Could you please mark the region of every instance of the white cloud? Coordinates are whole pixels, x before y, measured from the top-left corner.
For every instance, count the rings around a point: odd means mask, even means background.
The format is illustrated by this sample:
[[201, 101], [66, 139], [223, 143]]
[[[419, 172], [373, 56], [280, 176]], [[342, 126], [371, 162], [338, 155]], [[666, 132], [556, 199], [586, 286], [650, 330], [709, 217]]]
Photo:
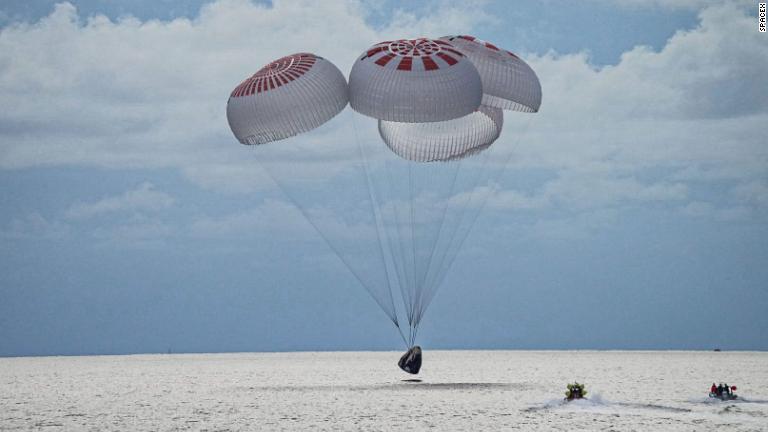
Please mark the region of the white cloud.
[[426, 14], [420, 16], [412, 12], [401, 9], [395, 10], [389, 21], [389, 25], [382, 31], [382, 35], [388, 40], [395, 38], [411, 38], [428, 36], [437, 37], [449, 34], [460, 34], [464, 30], [468, 30], [476, 24], [498, 24], [499, 19], [485, 12], [482, 7], [487, 1], [476, 0], [464, 2], [434, 2], [425, 9]]
[[710, 219], [718, 221], [742, 221], [751, 217], [752, 213], [749, 208], [744, 206], [724, 207], [718, 207], [709, 202], [697, 201], [693, 201], [678, 209], [679, 213], [688, 217], [704, 219]]
[[615, 202], [636, 201], [643, 202], [681, 200], [686, 198], [688, 188], [682, 184], [657, 183], [645, 184], [633, 178], [619, 178], [592, 176], [588, 174], [566, 175], [545, 185], [544, 194], [554, 200], [560, 202], [564, 202], [576, 207], [584, 207], [605, 206]]
[[[620, 7], [643, 8], [685, 9], [697, 10], [716, 5], [722, 4], [723, 0], [595, 0], [600, 2], [607, 3]], [[735, 3], [740, 1], [742, 5], [747, 5], [752, 4], [747, 0], [728, 0]]]
[[613, 209], [598, 209], [600, 210], [589, 211], [581, 213], [573, 217], [567, 217], [544, 219], [536, 220], [526, 231], [532, 236], [542, 239], [547, 239], [557, 241], [583, 240], [592, 237], [595, 233], [606, 230], [612, 227], [618, 218], [618, 212]]
[[118, 196], [104, 198], [95, 202], [87, 203], [77, 203], [72, 205], [66, 212], [67, 217], [73, 219], [84, 219], [108, 213], [123, 212], [152, 211], [156, 211], [168, 208], [173, 205], [174, 201], [173, 197], [161, 191], [156, 190], [153, 184], [146, 182], [135, 189], [126, 192]]
[[13, 239], [21, 239], [30, 238], [54, 240], [68, 237], [71, 233], [70, 227], [64, 223], [46, 218], [39, 213], [34, 212], [21, 218], [16, 218], [12, 219], [6, 228], [0, 231], [0, 238]]
[[685, 200], [688, 195], [687, 185], [680, 183], [658, 182], [643, 183], [632, 177], [615, 177], [609, 174], [590, 172], [567, 172], [562, 173], [559, 177], [544, 184], [541, 189], [532, 194], [496, 187], [488, 196], [486, 207], [493, 209], [525, 209], [529, 210], [560, 206], [581, 210], [630, 204], [657, 202], [671, 202]]
[[[468, 32], [496, 19], [485, 14], [480, 1], [430, 8], [428, 17], [397, 10], [391, 22], [377, 29], [366, 23], [367, 7], [355, 1], [325, 2], [321, 9], [308, 1], [275, 1], [272, 8], [242, 0], [222, 0], [205, 6], [197, 18], [142, 22], [129, 17], [113, 23], [101, 15], [82, 20], [73, 6], [64, 2], [37, 24], [11, 24], [0, 32], [0, 98], [15, 109], [0, 113], [0, 168], [20, 168], [44, 165], [92, 165], [108, 167], [173, 167], [201, 187], [245, 194], [269, 183], [254, 162], [254, 151], [236, 143], [229, 132], [224, 112], [227, 93], [243, 78], [268, 61], [290, 52], [313, 51], [330, 59], [347, 72], [355, 56], [376, 41], [393, 37]], [[665, 1], [663, 6], [690, 5], [701, 7], [699, 27], [675, 34], [659, 52], [641, 46], [624, 53], [619, 64], [598, 69], [590, 65], [586, 54], [559, 55], [555, 52], [526, 56], [541, 78], [545, 98], [540, 114], [526, 116], [510, 113], [497, 147], [515, 149], [511, 167], [554, 171], [557, 177], [529, 191], [497, 191], [493, 205], [521, 208], [544, 208], [554, 204], [591, 208], [629, 201], [674, 201], [686, 199], [688, 181], [709, 181], [708, 175], [729, 173], [747, 184], [764, 174], [768, 153], [761, 131], [768, 120], [768, 90], [759, 84], [768, 65], [768, 47], [755, 30], [751, 4]], [[301, 138], [329, 144], [347, 134], [349, 120], [340, 116], [325, 130]], [[81, 204], [70, 209], [69, 217], [87, 217], [120, 205], [106, 199], [105, 203]], [[638, 174], [651, 167], [677, 173], [650, 181]], [[527, 133], [521, 133], [520, 122], [531, 122]]]
[[760, 126], [768, 120], [768, 90], [760, 84], [761, 71], [768, 70], [768, 47], [754, 29], [754, 19], [741, 9], [726, 4], [706, 9], [700, 13], [701, 22], [698, 28], [676, 33], [661, 51], [655, 52], [646, 47], [638, 47], [623, 54], [619, 64], [598, 69], [589, 65], [585, 54], [560, 56], [554, 53], [529, 59], [541, 79], [545, 95], [541, 111], [533, 121], [530, 134], [520, 146], [516, 160], [520, 164], [547, 166], [579, 166], [586, 162], [609, 161], [615, 165], [637, 168], [653, 165], [684, 167], [692, 163], [745, 164], [758, 158], [768, 162], [768, 151], [761, 141]]
[[111, 245], [115, 244], [119, 244], [123, 246], [150, 246], [162, 244], [164, 239], [176, 233], [175, 228], [160, 221], [148, 220], [141, 220], [126, 223], [108, 226], [101, 226], [94, 229], [90, 234], [96, 239]]
[[204, 189], [234, 194], [245, 194], [266, 188], [274, 188], [273, 182], [256, 161], [242, 161], [235, 164], [219, 163], [197, 164], [184, 168], [183, 172], [186, 178]]
[[282, 201], [268, 199], [257, 207], [243, 211], [219, 216], [202, 216], [191, 222], [189, 229], [189, 234], [194, 237], [224, 239], [263, 234], [267, 233], [272, 234], [279, 230], [282, 234], [291, 233], [298, 236], [306, 235], [311, 229], [295, 207]]
[[768, 210], [768, 182], [756, 180], [738, 185], [732, 189], [732, 194], [743, 203], [754, 205], [754, 206]]
[[527, 195], [524, 193], [509, 189], [505, 190], [494, 190], [488, 197], [486, 207], [493, 209], [539, 209], [547, 207], [551, 205], [550, 197], [544, 194], [532, 195]]
[[714, 211], [714, 207], [711, 203], [698, 201], [693, 201], [684, 206], [680, 208], [680, 212], [688, 216], [697, 217], [701, 217], [709, 215]]
[[337, 242], [345, 241], [352, 242], [376, 239], [376, 233], [371, 221], [366, 219], [367, 213], [359, 215], [351, 220], [348, 213], [339, 214], [338, 209], [331, 209], [315, 207], [304, 209], [305, 214], [309, 217], [311, 225], [296, 207], [284, 201], [267, 199], [262, 203], [254, 208], [218, 216], [202, 216], [191, 222], [188, 233], [193, 237], [225, 239], [226, 238], [239, 238], [245, 236], [270, 236], [280, 231], [280, 236], [297, 240], [305, 240], [309, 238], [321, 239], [312, 225], [313, 224], [326, 236]]
[[670, 180], [686, 182], [714, 182], [726, 180], [739, 180], [760, 177], [764, 175], [768, 161], [757, 158], [751, 161], [745, 161], [741, 163], [729, 163], [728, 161], [718, 164], [692, 164], [685, 167], [670, 176]]
[[529, 56], [529, 60], [541, 79], [544, 95], [541, 111], [531, 118], [527, 134], [513, 114], [505, 117], [505, 132], [495, 146], [514, 148], [510, 168], [554, 171], [557, 179], [545, 181], [533, 190], [496, 192], [489, 205], [518, 208], [544, 208], [555, 203], [573, 208], [590, 208], [631, 202], [663, 201], [673, 203], [688, 199], [689, 182], [717, 182], [734, 178], [747, 184], [764, 178], [768, 155], [763, 129], [768, 122], [768, 87], [760, 85], [760, 71], [768, 70], [768, 47], [755, 30], [752, 11], [732, 2], [707, 6], [700, 13], [700, 25], [688, 31], [678, 31], [659, 52], [640, 46], [623, 54], [618, 65], [599, 68], [590, 65], [586, 54]]
[[487, 17], [472, 3], [436, 8], [438, 20], [401, 14], [397, 24], [376, 30], [367, 25], [361, 8], [355, 1], [328, 1], [320, 9], [313, 1], [274, 1], [272, 8], [245, 0], [222, 0], [203, 6], [198, 18], [143, 22], [129, 17], [113, 22], [101, 15], [81, 20], [73, 6], [67, 2], [57, 5], [51, 15], [34, 24], [10, 24], [0, 32], [0, 97], [6, 106], [15, 107], [0, 114], [0, 167], [15, 168], [42, 165], [85, 164], [112, 167], [190, 167], [212, 163], [238, 164], [245, 151], [232, 137], [225, 118], [225, 105], [229, 92], [243, 79], [268, 62], [291, 52], [311, 51], [328, 58], [347, 71], [358, 54], [375, 42], [396, 35], [439, 34], [467, 29]]

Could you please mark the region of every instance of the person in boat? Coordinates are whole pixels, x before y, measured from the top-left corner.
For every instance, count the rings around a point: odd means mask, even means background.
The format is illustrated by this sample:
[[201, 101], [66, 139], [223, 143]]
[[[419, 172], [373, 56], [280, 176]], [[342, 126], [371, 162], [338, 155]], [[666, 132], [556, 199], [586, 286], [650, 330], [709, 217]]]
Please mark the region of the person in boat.
[[714, 381], [710, 389], [710, 393], [712, 394], [716, 394], [717, 392], [717, 387]]
[[732, 393], [731, 392], [730, 386], [727, 384], [723, 384], [724, 394], [726, 396], [731, 396]]
[[583, 384], [576, 383], [576, 398], [580, 399], [584, 397], [585, 393]]
[[722, 396], [723, 392], [723, 385], [721, 382], [717, 387], [716, 395], [718, 396]]
[[566, 400], [582, 399], [586, 395], [586, 391], [584, 389], [584, 385], [577, 382], [573, 384], [568, 384], [567, 387], [568, 390], [565, 392]]

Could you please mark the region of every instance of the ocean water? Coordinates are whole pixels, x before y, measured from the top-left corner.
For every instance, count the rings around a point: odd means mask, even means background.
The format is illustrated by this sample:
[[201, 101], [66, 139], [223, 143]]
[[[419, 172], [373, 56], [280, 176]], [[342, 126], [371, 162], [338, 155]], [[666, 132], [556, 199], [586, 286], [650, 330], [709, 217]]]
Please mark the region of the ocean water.
[[[259, 353], [16, 358], [0, 358], [0, 430], [174, 431], [179, 430], [231, 431], [240, 430], [486, 430], [655, 430], [697, 431], [712, 430], [743, 431], [768, 430], [768, 353], [729, 352], [511, 351], [425, 351], [421, 382], [403, 381], [412, 378], [397, 369], [398, 352]], [[723, 380], [737, 387], [742, 400], [725, 402], [708, 399], [707, 392], [712, 382]], [[562, 399], [567, 381], [586, 382], [590, 400], [565, 403]]]

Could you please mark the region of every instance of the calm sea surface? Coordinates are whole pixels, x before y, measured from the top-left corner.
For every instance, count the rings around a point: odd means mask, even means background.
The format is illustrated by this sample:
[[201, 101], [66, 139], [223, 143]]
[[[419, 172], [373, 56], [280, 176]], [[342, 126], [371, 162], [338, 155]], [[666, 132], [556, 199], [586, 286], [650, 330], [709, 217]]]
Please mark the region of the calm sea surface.
[[[421, 382], [405, 382], [409, 377], [395, 367], [400, 352], [370, 352], [149, 355], [83, 357], [0, 358], [0, 430], [91, 430], [95, 431], [158, 430], [422, 430], [639, 430], [718, 431], [768, 430], [768, 353], [739, 352], [443, 351], [425, 351]], [[713, 381], [724, 381], [739, 388], [740, 401], [724, 402], [709, 399], [706, 392]], [[590, 400], [571, 403], [561, 402], [567, 381], [586, 382]]]

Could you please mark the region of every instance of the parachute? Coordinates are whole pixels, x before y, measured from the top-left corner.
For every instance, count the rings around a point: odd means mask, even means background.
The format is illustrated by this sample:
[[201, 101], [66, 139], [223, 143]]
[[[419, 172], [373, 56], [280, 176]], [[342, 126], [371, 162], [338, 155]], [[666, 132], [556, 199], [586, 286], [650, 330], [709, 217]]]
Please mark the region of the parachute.
[[[393, 323], [411, 354], [408, 361], [411, 372], [420, 369], [420, 349], [414, 350], [418, 330], [427, 309], [448, 274], [510, 155], [508, 148], [494, 146], [505, 124], [503, 110], [537, 112], [541, 102], [541, 87], [533, 70], [516, 55], [468, 35], [438, 38], [403, 39], [376, 43], [356, 58], [349, 75], [349, 85], [337, 67], [324, 58], [308, 53], [293, 54], [270, 63], [234, 89], [227, 105], [227, 117], [234, 135], [242, 144], [256, 144], [256, 159]], [[346, 122], [328, 121], [343, 112], [348, 101], [352, 109], [345, 112]], [[312, 130], [301, 138], [273, 143]], [[522, 130], [516, 123], [512, 132], [517, 137]]]
[[376, 119], [397, 122], [418, 123], [450, 120], [470, 114], [479, 107], [482, 97], [482, 85], [480, 76], [470, 61], [449, 43], [444, 41], [421, 38], [422, 39], [389, 41], [375, 44], [358, 58], [351, 70], [349, 80], [350, 104], [352, 109], [362, 114]]
[[526, 112], [538, 112], [542, 96], [541, 87], [537, 76], [530, 66], [512, 52], [502, 49], [491, 43], [468, 35], [457, 36], [443, 36], [441, 40], [449, 41], [468, 57], [477, 70], [481, 78], [483, 90], [482, 104], [507, 110]]
[[322, 58], [309, 53], [299, 53], [284, 57], [269, 63], [239, 85], [232, 91], [227, 106], [227, 116], [230, 127], [238, 140], [244, 144], [262, 144], [291, 137], [300, 133], [315, 129], [335, 116], [348, 104], [346, 79], [335, 65]]
[[503, 125], [503, 113], [501, 109], [480, 105], [476, 111], [466, 116], [454, 120], [424, 123], [412, 123], [392, 122], [380, 120], [378, 124], [380, 136], [389, 149], [402, 158], [417, 162], [447, 161], [466, 157], [483, 150], [492, 144], [500, 135]]

